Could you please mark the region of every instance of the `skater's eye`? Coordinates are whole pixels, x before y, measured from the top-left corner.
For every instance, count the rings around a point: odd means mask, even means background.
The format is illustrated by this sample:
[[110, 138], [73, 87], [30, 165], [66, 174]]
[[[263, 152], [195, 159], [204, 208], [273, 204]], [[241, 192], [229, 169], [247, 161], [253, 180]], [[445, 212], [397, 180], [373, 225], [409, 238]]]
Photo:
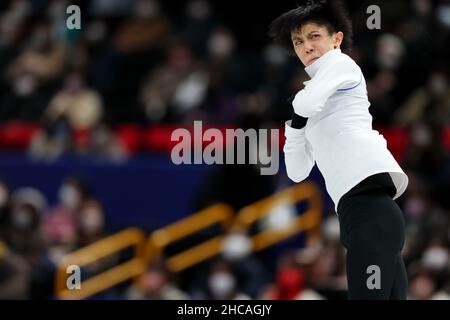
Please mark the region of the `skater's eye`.
[[313, 34], [312, 37], [314, 39], [321, 37], [320, 36], [320, 34]]
[[303, 40], [295, 40], [294, 43], [295, 46], [297, 46], [303, 43]]

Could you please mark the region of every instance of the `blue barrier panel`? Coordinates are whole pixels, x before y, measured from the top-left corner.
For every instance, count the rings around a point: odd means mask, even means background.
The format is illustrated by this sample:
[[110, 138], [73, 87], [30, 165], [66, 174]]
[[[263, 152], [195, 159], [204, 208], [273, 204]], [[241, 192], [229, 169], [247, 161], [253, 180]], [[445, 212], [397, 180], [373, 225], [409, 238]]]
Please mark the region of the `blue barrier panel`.
[[[0, 153], [0, 177], [8, 182], [13, 190], [20, 187], [29, 186], [39, 189], [46, 197], [49, 204], [54, 205], [57, 200], [58, 188], [65, 177], [69, 175], [81, 175], [88, 181], [95, 197], [99, 199], [104, 206], [107, 218], [108, 229], [113, 231], [129, 226], [138, 226], [147, 230], [152, 230], [166, 225], [184, 217], [194, 212], [194, 199], [208, 174], [214, 167], [205, 165], [174, 165], [167, 155], [155, 154], [139, 156], [120, 163], [84, 157], [66, 156], [52, 163], [48, 163], [33, 160], [23, 153]], [[331, 202], [325, 192], [323, 179], [315, 166], [311, 174], [310, 179], [316, 182], [324, 193], [325, 208], [332, 208]], [[282, 160], [280, 162], [279, 181], [288, 182]]]

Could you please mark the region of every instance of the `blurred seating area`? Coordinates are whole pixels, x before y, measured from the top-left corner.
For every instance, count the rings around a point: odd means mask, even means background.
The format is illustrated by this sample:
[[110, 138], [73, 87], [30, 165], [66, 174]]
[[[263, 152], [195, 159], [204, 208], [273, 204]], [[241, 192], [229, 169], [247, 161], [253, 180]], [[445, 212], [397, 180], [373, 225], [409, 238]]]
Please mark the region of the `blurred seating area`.
[[[275, 177], [260, 176], [252, 165], [191, 168], [187, 174], [181, 167], [170, 166], [171, 133], [175, 128], [190, 127], [195, 119], [213, 128], [282, 128], [293, 110], [287, 99], [300, 89], [307, 76], [300, 62], [272, 43], [266, 34], [270, 20], [296, 5], [296, 1], [277, 1], [263, 5], [250, 1], [240, 2], [238, 12], [235, 3], [203, 0], [83, 0], [77, 1], [7, 0], [0, 4], [0, 169], [0, 299], [54, 299], [55, 272], [58, 262], [65, 255], [118, 231], [120, 221], [111, 219], [116, 202], [148, 189], [146, 201], [184, 207], [175, 213], [153, 212], [131, 200], [123, 215], [140, 215], [149, 221], [144, 230], [150, 232], [159, 227], [154, 221], [171, 214], [184, 217], [218, 202], [226, 202], [236, 211], [291, 185], [282, 169]], [[450, 299], [450, 61], [450, 3], [445, 0], [347, 1], [353, 21], [355, 47], [349, 54], [361, 67], [365, 75], [374, 127], [384, 135], [390, 149], [410, 177], [409, 190], [397, 201], [405, 213], [407, 228], [404, 256], [409, 276], [408, 299]], [[139, 283], [126, 283], [95, 298], [106, 299], [346, 299], [345, 252], [339, 241], [339, 227], [332, 206], [324, 205], [320, 244], [306, 247], [296, 238], [259, 253], [248, 253], [248, 237], [233, 229], [224, 254], [182, 273], [174, 273], [162, 262], [151, 264]], [[108, 180], [105, 167], [112, 161], [123, 166], [143, 156], [145, 162], [163, 171], [117, 189], [113, 201], [96, 188], [95, 177], [115, 186], [116, 180]], [[31, 163], [51, 166], [55, 176], [35, 174], [33, 182], [8, 180], [9, 171], [21, 168], [10, 154], [18, 155]], [[96, 176], [87, 182], [75, 175], [85, 164], [64, 168], [59, 161], [68, 155], [88, 157]], [[380, 6], [382, 15], [381, 30], [369, 30], [366, 25], [366, 8], [374, 3]], [[81, 30], [66, 29], [67, 6], [75, 3], [81, 7]], [[291, 209], [280, 209], [275, 224], [292, 214]], [[117, 264], [123, 257], [113, 256], [100, 268]], [[164, 178], [172, 180], [172, 191], [159, 184]], [[122, 175], [143, 174], [132, 167]], [[310, 180], [323, 184], [315, 172]], [[193, 176], [201, 171], [202, 180]], [[280, 131], [280, 149], [284, 142]]]
[[[68, 1], [15, 0], [2, 2], [0, 45], [0, 124], [0, 149], [17, 148], [28, 151], [36, 158], [55, 158], [65, 153], [90, 154], [122, 159], [137, 151], [161, 151], [167, 138], [163, 131], [169, 126], [190, 125], [195, 119], [214, 126], [233, 126], [248, 123], [253, 127], [282, 127], [283, 122], [290, 117], [291, 107], [286, 99], [300, 89], [307, 76], [298, 60], [287, 55], [267, 37], [267, 28], [275, 12], [282, 12], [295, 4], [271, 4], [259, 10], [260, 14], [252, 17], [252, 24], [248, 25], [248, 15], [253, 14], [253, 4], [243, 4], [240, 15], [233, 16], [232, 6], [201, 0], [180, 1], [176, 4], [154, 0], [118, 1], [86, 0], [75, 2], [81, 7], [81, 30], [66, 28]], [[348, 3], [353, 21], [355, 47], [349, 54], [362, 68], [366, 76], [374, 126], [381, 129], [400, 130], [410, 136], [418, 125], [441, 131], [436, 137], [439, 143], [449, 147], [450, 103], [448, 46], [444, 45], [450, 36], [446, 1], [415, 0], [417, 1], [376, 2], [383, 10], [381, 30], [368, 30], [364, 16], [369, 2]], [[440, 34], [439, 41], [435, 39], [434, 34]]]

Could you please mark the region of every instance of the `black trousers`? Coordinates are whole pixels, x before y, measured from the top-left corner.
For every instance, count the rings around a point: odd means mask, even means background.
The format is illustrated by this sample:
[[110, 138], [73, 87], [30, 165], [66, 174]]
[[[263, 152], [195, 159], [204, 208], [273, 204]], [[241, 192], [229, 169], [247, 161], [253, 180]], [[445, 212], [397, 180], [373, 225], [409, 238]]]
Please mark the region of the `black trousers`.
[[403, 213], [397, 204], [392, 198], [396, 191], [389, 173], [383, 173], [369, 177], [360, 183], [342, 197], [338, 204], [338, 214], [341, 232], [341, 241], [347, 250], [347, 268], [348, 290], [349, 299], [378, 299], [389, 300], [406, 299], [407, 291], [407, 276], [405, 266], [401, 254], [404, 242], [405, 223]]

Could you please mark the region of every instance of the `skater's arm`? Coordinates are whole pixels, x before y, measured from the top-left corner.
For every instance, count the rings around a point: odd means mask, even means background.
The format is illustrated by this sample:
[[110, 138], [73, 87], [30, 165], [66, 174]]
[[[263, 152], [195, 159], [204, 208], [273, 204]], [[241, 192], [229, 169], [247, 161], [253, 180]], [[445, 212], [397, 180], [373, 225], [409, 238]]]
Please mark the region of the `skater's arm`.
[[292, 127], [292, 121], [296, 124], [301, 124], [304, 120], [294, 117], [294, 119], [286, 122], [285, 129], [285, 135], [286, 139], [283, 151], [284, 151], [286, 168], [287, 174], [290, 179], [297, 183], [302, 181], [308, 177], [315, 162], [313, 156], [311, 147], [305, 136], [305, 127], [298, 129]]
[[355, 87], [362, 82], [362, 73], [359, 67], [354, 63], [346, 59], [332, 60], [321, 66], [317, 72], [311, 80], [305, 82], [305, 88], [297, 93], [292, 103], [296, 114], [306, 118], [313, 116], [322, 110], [329, 97], [338, 91], [345, 91]]

